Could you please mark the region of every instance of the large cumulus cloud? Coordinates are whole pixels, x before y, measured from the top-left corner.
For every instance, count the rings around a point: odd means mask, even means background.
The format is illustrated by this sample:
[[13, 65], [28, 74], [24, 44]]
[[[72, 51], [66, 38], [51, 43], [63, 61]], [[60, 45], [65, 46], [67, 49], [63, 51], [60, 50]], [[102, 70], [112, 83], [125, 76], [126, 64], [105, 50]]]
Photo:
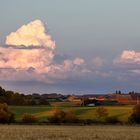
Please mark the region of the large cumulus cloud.
[[40, 20], [36, 20], [31, 22], [26, 25], [24, 25], [15, 32], [10, 33], [6, 38], [6, 44], [9, 45], [17, 45], [15, 46], [23, 45], [27, 47], [32, 46], [42, 46], [53, 49], [55, 48], [55, 42], [53, 41], [51, 36], [47, 34], [46, 27], [45, 29], [45, 24], [41, 21]]
[[78, 58], [70, 59], [63, 60], [63, 62], [59, 64], [54, 63], [55, 50], [56, 46], [55, 47], [55, 42], [49, 34], [47, 33], [46, 26], [43, 22], [39, 20], [36, 20], [24, 25], [15, 32], [10, 33], [6, 38], [6, 47], [0, 47], [0, 78], [3, 80], [34, 80], [52, 83], [58, 79], [62, 79], [67, 78], [69, 74], [67, 73], [78, 72], [82, 72], [82, 69], [83, 70], [81, 66], [84, 64], [84, 60], [82, 58]]

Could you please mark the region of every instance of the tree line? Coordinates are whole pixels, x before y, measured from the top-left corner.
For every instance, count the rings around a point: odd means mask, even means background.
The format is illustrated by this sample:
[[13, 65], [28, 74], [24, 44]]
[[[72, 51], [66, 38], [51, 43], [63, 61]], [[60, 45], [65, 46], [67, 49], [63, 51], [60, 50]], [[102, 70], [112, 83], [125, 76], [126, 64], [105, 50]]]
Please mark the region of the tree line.
[[21, 94], [17, 92], [11, 91], [7, 91], [1, 87], [0, 88], [0, 103], [5, 103], [9, 105], [50, 105], [47, 99], [43, 97], [40, 95], [37, 96], [33, 95], [30, 94], [30, 95]]

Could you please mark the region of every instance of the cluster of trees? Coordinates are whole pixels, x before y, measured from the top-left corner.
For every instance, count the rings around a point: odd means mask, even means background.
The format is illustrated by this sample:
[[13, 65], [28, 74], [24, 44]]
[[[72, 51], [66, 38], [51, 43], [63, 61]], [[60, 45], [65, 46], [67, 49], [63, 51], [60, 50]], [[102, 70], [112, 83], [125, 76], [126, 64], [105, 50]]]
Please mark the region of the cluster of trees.
[[[118, 90], [117, 91], [116, 89], [115, 94], [124, 94], [122, 91]], [[130, 91], [130, 92], [127, 93], [129, 94], [139, 94], [139, 93], [134, 91]]]
[[7, 103], [9, 105], [50, 105], [47, 99], [41, 96], [29, 95], [20, 94], [16, 92], [11, 91], [7, 91], [1, 87], [0, 88], [0, 103]]
[[[121, 123], [118, 117], [119, 116], [109, 116], [109, 114], [108, 110], [104, 107], [100, 106], [101, 107], [97, 107], [95, 111], [97, 117], [101, 119], [101, 118], [104, 119], [105, 122], [108, 123], [114, 123], [112, 124], [117, 123]], [[135, 106], [134, 106], [133, 110], [131, 114], [128, 118], [128, 123], [136, 123], [140, 124], [140, 104]]]
[[80, 121], [77, 116], [76, 116], [74, 112], [70, 111], [64, 111], [60, 109], [59, 110], [58, 108], [54, 110], [54, 112], [53, 116], [52, 116], [49, 118], [48, 119], [50, 123], [76, 123], [80, 122]]

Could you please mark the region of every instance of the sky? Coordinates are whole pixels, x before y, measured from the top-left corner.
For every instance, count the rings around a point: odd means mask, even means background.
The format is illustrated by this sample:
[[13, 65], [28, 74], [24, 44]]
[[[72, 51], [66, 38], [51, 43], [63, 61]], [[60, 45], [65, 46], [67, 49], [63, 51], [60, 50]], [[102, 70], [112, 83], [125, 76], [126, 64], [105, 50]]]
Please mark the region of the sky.
[[140, 0], [99, 0], [69, 0], [71, 1], [63, 0], [56, 1], [52, 0], [41, 0], [37, 1], [33, 0], [0, 0], [0, 85], [9, 90], [13, 90], [27, 94], [36, 92], [39, 93], [45, 93], [56, 92], [66, 94], [79, 94], [106, 93], [115, 92], [116, 90], [120, 90], [124, 92], [132, 91], [133, 90], [139, 92], [140, 90], [140, 26]]

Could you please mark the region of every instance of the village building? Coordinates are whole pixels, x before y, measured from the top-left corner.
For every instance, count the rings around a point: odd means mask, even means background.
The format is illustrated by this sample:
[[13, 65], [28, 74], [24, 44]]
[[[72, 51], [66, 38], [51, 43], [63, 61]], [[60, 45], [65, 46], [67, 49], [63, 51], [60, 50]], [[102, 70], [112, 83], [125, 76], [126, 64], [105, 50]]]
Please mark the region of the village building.
[[75, 102], [81, 102], [81, 98], [80, 98], [76, 96], [71, 95], [73, 96], [69, 96], [68, 99], [68, 101]]

